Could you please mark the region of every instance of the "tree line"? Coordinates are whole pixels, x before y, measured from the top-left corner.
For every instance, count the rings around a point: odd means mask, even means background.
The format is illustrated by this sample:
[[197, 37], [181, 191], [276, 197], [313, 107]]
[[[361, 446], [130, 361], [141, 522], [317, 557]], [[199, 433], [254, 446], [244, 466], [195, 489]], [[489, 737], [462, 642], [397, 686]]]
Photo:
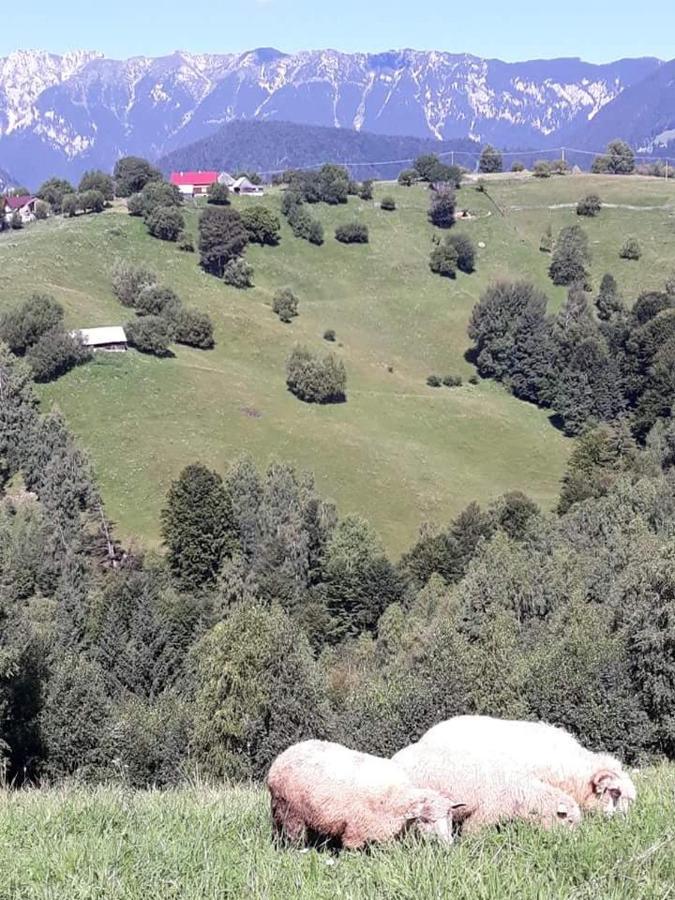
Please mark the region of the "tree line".
[[565, 475], [558, 512], [544, 513], [522, 493], [506, 494], [485, 508], [473, 503], [443, 527], [427, 526], [399, 561], [391, 560], [370, 524], [358, 516], [343, 516], [317, 492], [312, 477], [278, 461], [261, 470], [245, 456], [220, 474], [199, 463], [188, 466], [171, 486], [161, 517], [164, 557], [119, 543], [104, 510], [90, 465], [57, 412], [40, 415], [26, 362], [1, 346], [0, 365], [0, 745], [8, 778], [16, 782], [73, 777], [93, 781], [116, 779], [134, 786], [174, 784], [197, 767], [205, 777], [259, 778], [277, 752], [303, 737], [328, 737], [386, 756], [416, 738], [438, 719], [464, 712], [550, 719], [571, 729], [590, 745], [612, 750], [632, 761], [675, 754], [675, 572], [670, 541], [675, 523], [675, 423], [660, 418], [641, 447], [622, 424], [600, 426], [580, 437]]

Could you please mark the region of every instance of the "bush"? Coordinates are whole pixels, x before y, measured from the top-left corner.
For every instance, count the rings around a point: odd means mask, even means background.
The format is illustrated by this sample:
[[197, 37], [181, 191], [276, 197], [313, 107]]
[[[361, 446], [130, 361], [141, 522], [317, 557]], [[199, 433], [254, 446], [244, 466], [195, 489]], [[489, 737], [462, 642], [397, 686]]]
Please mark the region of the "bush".
[[148, 315], [129, 322], [126, 326], [126, 332], [129, 344], [141, 352], [161, 357], [168, 355], [170, 344], [173, 336], [170, 324], [165, 317]]
[[552, 259], [549, 268], [549, 274], [554, 284], [559, 285], [585, 284], [587, 280], [587, 266], [590, 262], [591, 255], [587, 235], [579, 225], [565, 227], [561, 230], [555, 243]]
[[59, 328], [55, 328], [42, 335], [36, 343], [27, 350], [26, 359], [31, 367], [35, 381], [40, 382], [46, 382], [54, 380], [79, 364], [89, 359], [91, 355], [90, 351], [84, 346], [80, 338], [72, 335]]
[[286, 323], [290, 323], [293, 317], [298, 316], [298, 299], [290, 289], [285, 288], [276, 292], [273, 299], [273, 310], [279, 317], [282, 322]]
[[451, 244], [445, 242], [432, 250], [429, 263], [431, 271], [442, 276], [447, 277], [454, 278], [458, 267], [458, 256], [456, 248]]
[[354, 222], [337, 226], [335, 230], [335, 237], [339, 242], [348, 244], [355, 243], [368, 243], [369, 239], [368, 229], [366, 225], [358, 222]]
[[78, 190], [82, 194], [93, 190], [100, 192], [106, 202], [112, 201], [114, 197], [114, 180], [110, 175], [100, 170], [91, 170], [84, 173], [79, 183]]
[[331, 354], [320, 358], [304, 348], [295, 348], [289, 357], [286, 368], [287, 384], [290, 391], [302, 401], [314, 403], [332, 403], [345, 401], [346, 373], [343, 362]]
[[549, 224], [541, 236], [539, 248], [541, 252], [547, 253], [551, 253], [553, 248], [553, 236], [551, 223]]
[[548, 161], [540, 160], [535, 163], [533, 170], [533, 175], [538, 178], [550, 178], [552, 173], [551, 166]]
[[135, 307], [142, 290], [157, 284], [157, 278], [151, 271], [141, 266], [137, 266], [121, 261], [117, 261], [113, 268], [111, 281], [113, 293], [122, 305], [129, 307]]
[[594, 217], [599, 213], [602, 208], [602, 202], [600, 198], [597, 194], [590, 194], [578, 201], [577, 207], [576, 209], [577, 215], [587, 217]]
[[434, 226], [446, 229], [452, 227], [455, 222], [455, 193], [453, 189], [449, 188], [436, 191], [433, 195], [428, 213], [429, 220]]
[[199, 219], [199, 238], [200, 264], [204, 270], [218, 277], [223, 277], [227, 264], [241, 256], [248, 242], [248, 235], [239, 213], [230, 207], [214, 206], [207, 206], [202, 212]]
[[408, 169], [401, 172], [398, 177], [398, 183], [403, 186], [411, 186], [417, 181], [418, 175], [417, 171], [413, 169]]
[[61, 202], [61, 212], [64, 217], [75, 217], [81, 208], [80, 198], [77, 194], [73, 193], [64, 195]]
[[52, 178], [42, 184], [38, 190], [36, 196], [49, 205], [54, 214], [59, 214], [62, 210], [62, 201], [64, 196], [75, 193], [75, 189], [68, 181], [58, 178]]
[[475, 258], [476, 252], [474, 243], [466, 234], [459, 233], [449, 235], [446, 239], [447, 244], [455, 248], [457, 255], [457, 268], [461, 271], [468, 274], [472, 273], [475, 268]]
[[468, 380], [469, 384], [474, 385], [478, 385], [480, 382], [480, 378], [475, 374], [474, 374], [470, 376]]
[[227, 186], [219, 182], [216, 182], [209, 186], [207, 194], [207, 203], [215, 205], [224, 206], [230, 204], [229, 194], [229, 190]]
[[145, 204], [143, 196], [141, 193], [136, 193], [127, 199], [127, 210], [130, 216], [141, 217], [145, 214]]
[[396, 208], [396, 204], [395, 200], [392, 196], [388, 195], [383, 197], [380, 204], [380, 208], [385, 211], [394, 211]]
[[336, 342], [336, 333], [334, 329], [326, 329], [323, 335], [323, 339], [329, 342]]
[[290, 207], [287, 218], [289, 224], [293, 232], [294, 236], [307, 240], [316, 245], [321, 245], [324, 240], [324, 234], [323, 227], [319, 221], [313, 218], [307, 209], [301, 204]]
[[44, 201], [38, 200], [35, 205], [34, 215], [37, 220], [44, 220], [48, 217], [50, 209], [48, 204]]
[[89, 190], [79, 194], [79, 205], [84, 212], [100, 213], [105, 209], [106, 203], [103, 193], [98, 190]]
[[131, 196], [127, 202], [127, 208], [130, 214], [143, 216], [147, 219], [157, 208], [180, 208], [184, 202], [178, 187], [162, 180], [149, 182], [142, 191]]
[[369, 201], [373, 199], [373, 180], [364, 180], [360, 187], [358, 195], [360, 199], [365, 201]]
[[162, 173], [144, 159], [137, 157], [130, 156], [119, 159], [115, 165], [113, 175], [115, 182], [115, 192], [118, 197], [128, 197], [135, 193], [140, 192], [149, 182], [162, 180]]
[[175, 342], [202, 349], [211, 349], [215, 345], [213, 334], [213, 324], [208, 314], [196, 309], [180, 309], [173, 320], [174, 330], [174, 338]]
[[525, 171], [525, 165], [519, 161], [515, 161], [511, 167], [511, 172], [515, 173], [519, 173]]
[[428, 386], [436, 388], [442, 386], [442, 381], [441, 377], [435, 374], [432, 374], [427, 377], [426, 382]]
[[7, 310], [0, 318], [0, 341], [5, 342], [12, 352], [18, 355], [22, 355], [46, 333], [56, 329], [62, 329], [64, 314], [63, 308], [49, 295], [35, 294], [20, 306]]
[[10, 219], [10, 227], [14, 230], [19, 230], [23, 229], [24, 225], [23, 221], [20, 214], [19, 214], [18, 210], [15, 210], [12, 215]]
[[442, 380], [442, 384], [447, 387], [458, 387], [462, 386], [463, 380], [461, 376], [457, 375], [445, 375]]
[[226, 265], [222, 277], [224, 282], [229, 285], [236, 288], [241, 289], [249, 288], [253, 286], [253, 279], [254, 271], [252, 266], [243, 259], [238, 258], [230, 260]]
[[185, 227], [185, 222], [181, 210], [174, 207], [155, 207], [151, 212], [146, 215], [145, 219], [147, 230], [152, 236], [162, 240], [175, 242], [183, 232]]
[[181, 307], [181, 301], [175, 292], [170, 288], [157, 285], [150, 285], [142, 290], [138, 295], [134, 304], [138, 316], [163, 316], [171, 318], [175, 316]]
[[279, 218], [266, 206], [256, 206], [245, 210], [241, 214], [242, 221], [247, 233], [250, 242], [265, 245], [274, 246], [279, 243], [281, 226]]
[[642, 253], [640, 245], [636, 238], [630, 236], [626, 241], [620, 252], [620, 258], [628, 260], [640, 260]]
[[484, 174], [501, 172], [503, 168], [502, 154], [493, 147], [489, 145], [484, 148], [481, 154], [479, 162], [479, 172]]

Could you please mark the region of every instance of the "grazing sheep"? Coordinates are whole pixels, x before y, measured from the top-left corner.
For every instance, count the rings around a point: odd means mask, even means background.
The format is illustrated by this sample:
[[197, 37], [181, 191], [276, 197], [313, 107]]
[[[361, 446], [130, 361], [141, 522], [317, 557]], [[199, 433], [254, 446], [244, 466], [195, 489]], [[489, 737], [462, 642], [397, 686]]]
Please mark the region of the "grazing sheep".
[[514, 820], [524, 820], [548, 829], [556, 825], [576, 826], [581, 820], [581, 811], [576, 801], [562, 790], [531, 777], [513, 777], [503, 771], [498, 764], [473, 763], [471, 757], [446, 754], [439, 748], [420, 742], [407, 747], [395, 754], [392, 761], [403, 768], [417, 786], [434, 789], [443, 794], [461, 795], [470, 813], [462, 824], [463, 834], [474, 833], [483, 827]]
[[389, 760], [354, 751], [334, 743], [316, 740], [311, 740], [294, 745], [281, 754], [273, 763], [267, 777], [267, 785], [270, 792], [272, 815], [277, 833], [295, 842], [305, 841], [310, 833], [338, 842], [342, 847], [352, 849], [393, 838], [414, 824], [423, 832], [433, 834], [446, 843], [452, 843], [452, 801], [434, 791], [416, 788], [402, 770]]
[[506, 720], [480, 716], [459, 716], [432, 727], [421, 739], [421, 744], [441, 751], [444, 759], [458, 764], [469, 759], [475, 768], [490, 771], [496, 766], [509, 777], [519, 780], [537, 779], [561, 790], [572, 797], [583, 810], [604, 812], [608, 817], [617, 812], [626, 812], [636, 796], [635, 786], [619, 761], [612, 756], [589, 751], [565, 730], [544, 723]]

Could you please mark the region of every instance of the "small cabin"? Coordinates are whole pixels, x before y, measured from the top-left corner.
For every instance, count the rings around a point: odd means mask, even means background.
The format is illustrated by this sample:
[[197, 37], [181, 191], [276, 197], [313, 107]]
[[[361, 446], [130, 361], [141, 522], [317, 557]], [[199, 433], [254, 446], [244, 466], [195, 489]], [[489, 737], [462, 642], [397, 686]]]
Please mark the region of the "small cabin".
[[128, 346], [127, 337], [123, 327], [119, 326], [105, 326], [78, 330], [72, 335], [81, 337], [84, 346], [89, 348], [94, 351], [123, 352], [127, 350]]
[[35, 210], [38, 198], [29, 195], [22, 196], [11, 196], [4, 198], [4, 211], [6, 222], [10, 222], [15, 213], [17, 212], [23, 223], [27, 223], [35, 220]]

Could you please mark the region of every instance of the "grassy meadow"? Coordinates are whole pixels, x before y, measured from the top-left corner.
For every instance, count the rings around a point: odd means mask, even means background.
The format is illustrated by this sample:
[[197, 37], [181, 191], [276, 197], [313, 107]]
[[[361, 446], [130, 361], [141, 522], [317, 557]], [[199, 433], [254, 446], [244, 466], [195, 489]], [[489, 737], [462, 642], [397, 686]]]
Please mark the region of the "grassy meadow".
[[575, 832], [545, 832], [523, 825], [488, 831], [447, 848], [413, 839], [335, 857], [316, 851], [278, 850], [273, 846], [265, 792], [259, 788], [220, 788], [190, 787], [168, 792], [133, 792], [118, 788], [70, 788], [0, 793], [0, 899], [5, 900], [218, 900], [246, 898], [264, 900], [443, 900], [660, 900], [675, 897], [675, 768], [664, 766], [637, 775], [638, 799], [628, 818], [611, 820], [587, 818]]
[[[605, 209], [597, 220], [584, 220], [594, 249], [593, 279], [597, 284], [605, 271], [614, 271], [627, 296], [663, 282], [675, 257], [675, 185], [651, 179], [573, 176], [547, 180], [501, 178], [489, 181], [489, 196], [466, 184], [458, 194], [458, 208], [468, 207], [473, 217], [455, 226], [480, 242], [476, 273], [449, 281], [429, 272], [432, 229], [426, 219], [428, 191], [378, 183], [373, 203], [351, 197], [346, 208], [313, 207], [327, 229], [322, 248], [294, 238], [284, 222], [281, 244], [275, 248], [250, 247], [246, 253], [255, 270], [255, 288], [240, 292], [199, 271], [198, 258], [148, 236], [141, 220], [129, 217], [120, 205], [98, 216], [51, 220], [0, 236], [0, 307], [21, 301], [34, 291], [50, 292], [65, 306], [69, 327], [125, 323], [133, 314], [112, 297], [109, 273], [117, 258], [148, 265], [190, 305], [208, 311], [214, 320], [217, 346], [209, 352], [177, 347], [173, 358], [161, 360], [137, 354], [104, 355], [41, 390], [45, 408], [57, 405], [91, 456], [110, 516], [124, 537], [152, 545], [158, 543], [158, 514], [169, 486], [184, 465], [197, 459], [221, 471], [242, 451], [250, 452], [261, 465], [277, 457], [314, 472], [322, 494], [337, 501], [341, 514], [360, 512], [374, 524], [394, 554], [409, 546], [422, 522], [445, 522], [473, 499], [486, 503], [507, 490], [522, 489], [545, 507], [553, 504], [571, 444], [551, 426], [546, 412], [514, 399], [494, 383], [466, 384], [473, 368], [465, 361], [466, 327], [472, 307], [488, 283], [499, 277], [526, 277], [546, 288], [554, 307], [564, 299], [564, 291], [551, 285], [546, 272], [549, 258], [538, 250], [540, 235], [550, 220], [555, 230], [578, 219], [573, 208], [548, 206], [573, 202], [593, 189], [607, 202], [639, 206], [640, 210]], [[339, 353], [348, 371], [347, 404], [322, 407], [304, 405], [286, 391], [284, 363], [295, 343]], [[284, 326], [270, 309], [275, 289], [289, 285], [300, 297], [300, 316]], [[370, 226], [370, 245], [344, 246], [333, 240], [334, 225], [357, 218]], [[618, 251], [628, 234], [636, 234], [646, 252], [638, 263], [618, 260]], [[426, 376], [461, 373], [466, 383], [457, 389], [427, 387]], [[281, 193], [271, 190], [264, 199], [240, 198], [237, 203], [279, 205]], [[399, 206], [395, 212], [381, 212], [377, 200], [391, 193]], [[336, 329], [338, 344], [322, 341], [326, 328]], [[196, 237], [197, 211], [188, 210], [189, 228]]]

